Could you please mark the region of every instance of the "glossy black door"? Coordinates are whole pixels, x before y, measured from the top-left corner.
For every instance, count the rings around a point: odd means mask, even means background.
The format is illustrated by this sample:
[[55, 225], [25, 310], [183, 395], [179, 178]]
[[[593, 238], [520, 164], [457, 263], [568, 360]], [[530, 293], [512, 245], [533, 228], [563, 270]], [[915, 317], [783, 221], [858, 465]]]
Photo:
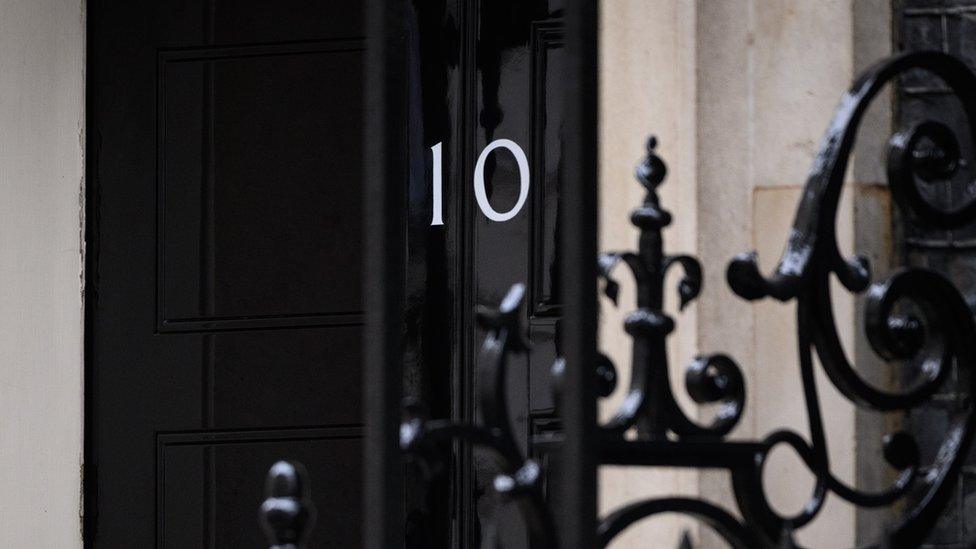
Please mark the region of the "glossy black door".
[[[558, 183], [562, 176], [563, 104], [563, 4], [562, 0], [413, 1], [412, 19], [405, 25], [413, 31], [410, 71], [418, 93], [411, 96], [411, 178], [407, 292], [407, 374], [404, 392], [432, 404], [431, 417], [474, 418], [478, 350], [485, 334], [475, 326], [475, 305], [498, 303], [513, 283], [528, 282], [530, 299], [526, 319], [534, 349], [511, 367], [522, 374], [509, 389], [511, 413], [521, 428], [520, 442], [527, 447], [531, 433], [557, 428], [548, 375], [556, 353], [561, 306], [557, 253], [560, 225]], [[475, 548], [483, 536], [484, 519], [497, 511], [489, 485], [497, 470], [489, 456], [459, 448], [449, 486], [436, 485], [424, 497], [408, 488], [410, 520], [406, 536], [418, 546], [441, 543]], [[499, 139], [511, 140], [526, 154], [530, 192], [518, 213], [506, 221], [490, 220], [476, 198], [474, 176], [484, 148]], [[505, 214], [519, 203], [521, 173], [514, 153], [499, 147], [485, 157], [483, 167], [485, 196], [493, 211]], [[432, 225], [432, 184], [434, 155], [431, 148], [441, 144], [443, 179], [443, 225]], [[516, 514], [502, 522], [514, 526], [501, 535], [511, 548], [525, 543]], [[450, 538], [437, 529], [447, 519], [455, 524]]]
[[361, 187], [363, 30], [361, 4], [350, 0], [124, 0], [90, 2], [89, 144], [89, 284], [87, 540], [100, 547], [259, 547], [262, 539], [256, 521], [265, 470], [277, 459], [294, 459], [307, 464], [320, 513], [312, 544], [317, 547], [354, 547], [360, 543], [361, 489]]

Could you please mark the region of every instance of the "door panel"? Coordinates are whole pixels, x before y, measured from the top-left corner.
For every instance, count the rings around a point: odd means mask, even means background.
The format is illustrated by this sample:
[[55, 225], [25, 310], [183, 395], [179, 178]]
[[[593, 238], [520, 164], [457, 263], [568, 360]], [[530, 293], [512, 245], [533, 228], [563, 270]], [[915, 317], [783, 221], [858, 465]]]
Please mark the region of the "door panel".
[[[471, 218], [473, 303], [498, 303], [513, 283], [526, 282], [529, 289], [524, 320], [532, 347], [530, 354], [510, 361], [509, 393], [511, 414], [519, 429], [521, 443], [529, 453], [529, 435], [554, 426], [549, 375], [555, 357], [559, 312], [558, 279], [555, 235], [558, 221], [558, 184], [562, 127], [558, 85], [550, 93], [549, 65], [558, 63], [562, 32], [558, 2], [483, 2], [480, 6], [474, 105], [478, 123], [472, 126], [474, 150], [468, 153], [474, 158], [495, 139], [506, 138], [520, 144], [531, 160], [530, 200], [517, 217], [501, 223], [490, 220], [478, 209]], [[486, 162], [485, 177], [487, 195], [495, 211], [506, 211], [515, 204], [519, 190], [519, 171], [513, 156], [503, 151], [494, 153]], [[474, 463], [474, 490], [480, 525], [470, 533], [481, 538], [490, 514], [496, 512], [490, 485], [497, 471], [493, 462], [476, 453]], [[502, 536], [511, 547], [523, 545], [525, 536], [517, 513], [511, 508], [505, 515]], [[479, 369], [477, 352], [486, 332], [476, 329], [469, 364]]]
[[315, 501], [322, 510], [312, 543], [321, 547], [353, 547], [360, 542], [362, 294], [361, 290], [362, 68], [364, 57], [361, 4], [347, 0], [224, 1], [204, 0], [102, 2], [89, 2], [90, 36], [90, 235], [89, 462], [97, 466], [96, 487], [89, 487], [90, 541], [101, 547], [260, 547], [262, 538], [256, 520], [266, 469], [277, 459], [296, 459], [309, 465]]
[[[414, 0], [418, 31], [417, 53], [423, 116], [418, 122], [422, 137], [411, 152], [426, 159], [424, 179], [412, 182], [411, 197], [430, 197], [432, 145], [443, 144], [444, 226], [431, 226], [431, 202], [412, 199], [410, 248], [412, 279], [427, 277], [435, 283], [416, 287], [416, 302], [425, 304], [412, 315], [408, 307], [408, 327], [416, 326], [423, 374], [409, 378], [404, 391], [435, 404], [431, 416], [473, 420], [478, 413], [474, 399], [478, 353], [485, 334], [476, 325], [473, 311], [477, 304], [497, 304], [514, 282], [529, 284], [525, 321], [534, 347], [528, 357], [514, 357], [509, 391], [511, 415], [520, 428], [520, 442], [527, 448], [530, 433], [556, 428], [548, 374], [554, 361], [561, 308], [558, 285], [559, 184], [563, 133], [560, 75], [563, 52], [562, 0], [513, 0], [429, 2]], [[454, 510], [447, 510], [437, 486], [416, 507], [428, 513], [448, 515], [454, 523], [453, 546], [478, 546], [487, 522], [496, 512], [490, 482], [497, 471], [489, 456], [461, 447], [453, 472]], [[477, 205], [473, 180], [476, 163], [483, 149], [496, 139], [511, 139], [529, 158], [530, 194], [519, 214], [505, 222], [491, 221]], [[506, 212], [518, 202], [521, 174], [513, 154], [498, 148], [484, 162], [485, 195], [495, 212]], [[503, 537], [513, 548], [524, 544], [517, 513], [500, 522], [507, 524]], [[444, 333], [452, 337], [448, 355], [444, 353]], [[444, 401], [451, 403], [451, 410], [436, 409]]]
[[[90, 540], [103, 547], [181, 546], [258, 547], [261, 539], [255, 520], [265, 470], [276, 459], [294, 458], [308, 465], [319, 516], [312, 547], [356, 547], [360, 538], [363, 305], [362, 239], [362, 67], [365, 57], [360, 4], [346, 0], [200, 0], [107, 2], [90, 2], [90, 217], [89, 462], [97, 465], [96, 486], [89, 489]], [[472, 313], [477, 303], [497, 303], [514, 282], [530, 285], [525, 320], [534, 347], [530, 355], [514, 361], [510, 405], [525, 447], [531, 433], [556, 428], [548, 374], [557, 353], [561, 307], [558, 264], [563, 127], [560, 74], [563, 59], [562, 0], [415, 1], [407, 29], [411, 50], [404, 100], [409, 106], [406, 241], [403, 359], [405, 392], [429, 402], [434, 417], [475, 418], [475, 370], [482, 338]], [[483, 455], [461, 448], [449, 474], [427, 491], [407, 477], [407, 535], [413, 547], [476, 546], [493, 508], [489, 485], [495, 471]], [[481, 150], [501, 137], [515, 141], [529, 157], [530, 194], [520, 213], [506, 222], [490, 221], [477, 206], [472, 178]], [[499, 148], [485, 160], [485, 192], [494, 210], [507, 211], [518, 201], [520, 171], [512, 154]], [[431, 226], [432, 146], [443, 143], [444, 226]], [[522, 534], [514, 516], [503, 537], [519, 547]]]
[[[264, 499], [262, 479], [269, 465], [285, 455], [306, 464], [314, 487], [329, 488], [328, 497], [319, 498], [320, 510], [316, 522], [320, 547], [359, 547], [359, 531], [354, 525], [360, 520], [361, 491], [358, 485], [347, 481], [347, 477], [358, 477], [361, 473], [360, 432], [356, 429], [303, 429], [293, 431], [221, 432], [159, 435], [158, 444], [158, 482], [159, 514], [164, 517], [158, 537], [160, 547], [260, 547], [261, 536], [255, 531], [256, 510]], [[210, 484], [210, 491], [191, 489], [205, 484]], [[210, 462], [213, 473], [204, 469]]]
[[[360, 120], [361, 82], [357, 77], [363, 60], [362, 40], [276, 46], [220, 48], [172, 51], [161, 53], [159, 133], [160, 179], [160, 327], [163, 331], [221, 327], [241, 325], [242, 319], [260, 317], [276, 325], [327, 323], [345, 315], [361, 313], [358, 268], [340, 269], [337, 265], [360, 265], [361, 138], [355, 133]], [[323, 284], [322, 271], [330, 271], [329, 284]]]
[[361, 327], [335, 327], [327, 329], [303, 329], [224, 333], [213, 335], [212, 351], [212, 422], [215, 427], [297, 425], [319, 425], [324, 419], [337, 424], [355, 424], [361, 421], [360, 397]]

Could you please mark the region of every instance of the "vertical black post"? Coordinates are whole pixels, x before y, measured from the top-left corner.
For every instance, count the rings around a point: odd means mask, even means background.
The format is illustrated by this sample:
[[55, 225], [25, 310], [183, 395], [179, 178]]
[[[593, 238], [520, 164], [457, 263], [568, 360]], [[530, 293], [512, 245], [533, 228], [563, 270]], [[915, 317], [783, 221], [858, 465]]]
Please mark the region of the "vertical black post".
[[566, 27], [567, 72], [562, 81], [566, 83], [566, 109], [563, 159], [572, 159], [565, 167], [561, 192], [564, 219], [561, 249], [565, 313], [562, 339], [566, 368], [560, 408], [565, 430], [565, 445], [561, 453], [557, 491], [557, 529], [561, 534], [561, 546], [585, 549], [595, 546], [597, 478], [595, 376], [597, 297], [596, 291], [597, 225], [597, 107], [598, 103], [597, 56], [598, 4], [595, 0], [567, 0]]
[[408, 190], [407, 151], [407, 98], [405, 0], [367, 0], [366, 5], [367, 36], [365, 148], [364, 215], [366, 337], [364, 341], [364, 407], [365, 411], [364, 480], [364, 547], [372, 549], [403, 547], [403, 492], [402, 465], [398, 441], [399, 413], [402, 390], [402, 321], [405, 263], [406, 194]]

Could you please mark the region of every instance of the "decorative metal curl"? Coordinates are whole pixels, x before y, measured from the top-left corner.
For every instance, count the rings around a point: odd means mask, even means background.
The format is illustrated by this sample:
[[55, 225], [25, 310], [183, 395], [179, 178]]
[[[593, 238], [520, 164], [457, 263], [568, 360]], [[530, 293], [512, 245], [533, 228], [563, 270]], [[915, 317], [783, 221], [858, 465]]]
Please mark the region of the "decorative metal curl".
[[[701, 282], [698, 261], [686, 256], [668, 258], [663, 254], [661, 231], [672, 219], [660, 206], [655, 189], [663, 182], [667, 169], [655, 152], [655, 139], [648, 141], [648, 156], [637, 169], [637, 177], [648, 193], [630, 219], [641, 231], [638, 252], [614, 252], [600, 256], [599, 265], [605, 293], [616, 303], [619, 285], [610, 275], [617, 264], [626, 263], [637, 285], [637, 310], [626, 318], [624, 328], [634, 339], [632, 383], [619, 409], [604, 427], [600, 464], [725, 468], [729, 471], [741, 522], [726, 511], [696, 499], [670, 498], [638, 501], [609, 515], [600, 526], [599, 539], [604, 545], [634, 522], [660, 513], [675, 512], [699, 517], [734, 547], [796, 547], [794, 533], [818, 516], [830, 492], [860, 508], [902, 504], [906, 511], [880, 542], [884, 547], [915, 547], [925, 539], [945, 507], [976, 430], [976, 415], [970, 402], [953, 419], [930, 472], [922, 475], [918, 444], [907, 432], [890, 433], [883, 438], [883, 458], [898, 474], [889, 487], [873, 493], [848, 486], [832, 473], [814, 370], [814, 350], [831, 383], [854, 404], [882, 411], [907, 410], [929, 399], [943, 386], [953, 363], [958, 364], [961, 379], [974, 391], [972, 369], [976, 364], [976, 320], [957, 289], [941, 274], [922, 268], [905, 268], [872, 285], [868, 261], [862, 257], [843, 259], [837, 244], [835, 226], [838, 203], [857, 129], [867, 107], [883, 85], [905, 71], [925, 68], [944, 80], [963, 103], [972, 139], [976, 143], [976, 78], [962, 62], [939, 52], [901, 54], [878, 64], [858, 79], [842, 100], [813, 165], [782, 258], [771, 276], [760, 275], [755, 252], [739, 255], [728, 266], [727, 279], [734, 292], [748, 301], [765, 297], [796, 302], [799, 361], [810, 435], [809, 441], [791, 430], [778, 430], [756, 442], [722, 440], [740, 418], [745, 397], [744, 380], [735, 362], [721, 354], [697, 360], [686, 370], [686, 389], [696, 402], [721, 402], [716, 419], [708, 428], [693, 423], [679, 409], [670, 388], [665, 338], [674, 329], [674, 321], [662, 311], [664, 275], [670, 264], [681, 263], [686, 276], [678, 285], [682, 307], [697, 296]], [[957, 137], [942, 123], [925, 122], [890, 139], [888, 173], [893, 195], [905, 218], [926, 226], [945, 229], [976, 222], [976, 194], [949, 210], [930, 203], [917, 185], [949, 180], [963, 163]], [[870, 344], [882, 359], [915, 362], [922, 373], [913, 385], [895, 392], [866, 383], [845, 356], [833, 317], [829, 280], [833, 274], [850, 293], [866, 292], [865, 320]], [[816, 479], [806, 505], [794, 516], [783, 516], [770, 507], [763, 481], [763, 468], [771, 452], [779, 444], [793, 449]], [[624, 438], [623, 432], [636, 426], [636, 437]]]
[[[666, 512], [700, 518], [733, 547], [797, 547], [794, 534], [817, 516], [830, 493], [862, 508], [904, 504], [905, 513], [878, 544], [884, 547], [914, 547], [923, 542], [944, 509], [976, 431], [976, 414], [970, 401], [952, 420], [930, 473], [921, 474], [918, 444], [908, 433], [894, 432], [883, 438], [883, 458], [898, 473], [890, 487], [871, 493], [847, 485], [832, 473], [814, 370], [814, 352], [832, 384], [854, 404], [880, 411], [907, 410], [929, 399], [944, 383], [954, 363], [969, 391], [976, 393], [976, 320], [957, 289], [943, 276], [928, 269], [906, 268], [873, 285], [866, 258], [843, 259], [836, 240], [836, 215], [844, 177], [861, 118], [883, 85], [908, 70], [924, 69], [941, 78], [962, 102], [972, 140], [976, 144], [976, 77], [960, 60], [937, 52], [897, 55], [870, 68], [844, 96], [817, 154], [780, 262], [770, 277], [760, 274], [755, 252], [739, 255], [728, 265], [727, 280], [734, 292], [749, 301], [766, 297], [796, 302], [799, 363], [810, 441], [793, 431], [780, 429], [757, 441], [724, 440], [742, 416], [745, 400], [744, 377], [733, 359], [720, 354], [696, 358], [686, 371], [685, 388], [695, 402], [719, 404], [719, 411], [709, 426], [692, 421], [680, 408], [671, 389], [665, 339], [676, 324], [663, 310], [666, 272], [676, 264], [684, 270], [677, 289], [682, 309], [701, 292], [701, 266], [692, 256], [665, 256], [661, 231], [671, 223], [671, 214], [661, 208], [656, 189], [666, 177], [666, 164], [655, 154], [656, 140], [651, 137], [636, 176], [647, 191], [642, 204], [630, 216], [640, 234], [637, 252], [610, 252], [598, 258], [605, 294], [616, 303], [620, 286], [612, 276], [617, 264], [626, 264], [637, 286], [637, 309], [627, 316], [623, 326], [633, 339], [632, 376], [620, 408], [600, 430], [597, 452], [599, 465], [728, 469], [740, 519], [716, 505], [690, 498], [659, 498], [633, 502], [606, 516], [595, 534], [602, 546], [637, 522]], [[501, 471], [493, 483], [497, 493], [521, 506], [534, 547], [555, 547], [557, 543], [552, 517], [541, 492], [543, 470], [517, 448], [506, 406], [505, 381], [508, 354], [525, 350], [517, 315], [525, 288], [514, 286], [497, 311], [483, 311], [480, 318], [489, 331], [482, 353], [479, 392], [483, 422], [477, 425], [427, 420], [421, 406], [406, 405], [400, 444], [434, 471], [447, 441], [463, 440], [493, 451]], [[945, 230], [976, 221], [976, 193], [949, 210], [928, 201], [918, 184], [949, 180], [963, 163], [958, 138], [943, 124], [927, 121], [891, 138], [888, 159], [889, 186], [906, 219]], [[866, 292], [865, 322], [870, 344], [882, 359], [919, 362], [921, 379], [901, 392], [878, 388], [863, 380], [846, 357], [834, 323], [829, 280], [834, 275], [850, 293]], [[781, 444], [793, 449], [816, 479], [807, 504], [795, 516], [782, 516], [771, 508], [764, 489], [763, 468], [772, 450]], [[592, 366], [599, 394], [609, 396], [617, 378], [611, 359], [600, 354]], [[534, 437], [535, 448], [543, 452], [559, 449], [561, 437], [550, 434]], [[555, 390], [559, 390], [564, 363], [558, 359], [553, 368]]]
[[[636, 522], [663, 513], [678, 513], [695, 518], [704, 522], [734, 549], [752, 549], [759, 545], [757, 538], [751, 531], [726, 511], [710, 503], [696, 499], [675, 497], [644, 500], [621, 507], [599, 523], [597, 534], [600, 545], [605, 547], [617, 535]], [[681, 546], [690, 546], [690, 542], [685, 538]]]
[[[970, 370], [976, 363], [976, 322], [958, 290], [938, 272], [917, 268], [903, 269], [869, 288], [870, 269], [866, 258], [843, 259], [838, 248], [835, 227], [838, 201], [859, 124], [870, 103], [884, 85], [905, 71], [924, 68], [942, 79], [962, 102], [972, 136], [976, 138], [976, 77], [961, 61], [942, 53], [922, 52], [897, 55], [870, 68], [843, 98], [815, 159], [784, 253], [772, 276], [760, 275], [755, 253], [742, 254], [732, 261], [727, 272], [728, 283], [739, 296], [749, 300], [765, 297], [796, 301], [800, 362], [811, 442], [790, 431], [778, 431], [766, 437], [755, 468], [731, 468], [736, 498], [746, 523], [761, 529], [765, 537], [776, 541], [779, 532], [801, 528], [817, 515], [829, 491], [858, 506], [877, 507], [903, 500], [908, 508], [902, 520], [889, 531], [884, 542], [893, 547], [913, 547], [925, 539], [950, 497], [952, 479], [958, 474], [976, 427], [972, 405], [953, 419], [931, 473], [920, 478], [918, 448], [912, 436], [898, 432], [884, 438], [884, 457], [899, 473], [893, 484], [879, 493], [868, 493], [843, 484], [831, 471], [814, 373], [813, 350], [834, 386], [854, 404], [882, 411], [911, 409], [932, 396], [944, 383], [954, 360], [966, 380], [971, 382]], [[890, 139], [888, 173], [892, 195], [906, 217], [923, 225], [945, 229], [976, 221], [976, 195], [948, 210], [927, 201], [918, 184], [951, 179], [961, 163], [958, 140], [949, 128], [936, 122], [925, 122]], [[899, 393], [873, 387], [855, 371], [842, 348], [833, 317], [829, 280], [834, 274], [849, 292], [868, 291], [865, 317], [868, 339], [880, 357], [890, 360], [911, 360], [920, 364], [921, 380]], [[804, 509], [795, 517], [782, 517], [770, 508], [761, 489], [762, 464], [773, 446], [783, 443], [793, 448], [816, 477], [814, 491]], [[904, 313], [906, 303], [912, 304], [918, 317]]]
[[702, 425], [690, 419], [681, 409], [671, 390], [665, 338], [675, 327], [674, 320], [663, 311], [666, 275], [673, 266], [681, 266], [683, 274], [678, 283], [679, 308], [683, 308], [700, 294], [702, 283], [702, 269], [697, 259], [687, 255], [668, 256], [664, 253], [662, 231], [672, 220], [672, 215], [661, 207], [657, 190], [666, 177], [667, 169], [663, 161], [655, 153], [657, 139], [651, 136], [647, 143], [647, 155], [636, 171], [636, 177], [646, 190], [642, 205], [631, 213], [631, 222], [640, 229], [638, 252], [611, 252], [602, 254], [598, 261], [600, 277], [604, 280], [604, 294], [617, 303], [619, 284], [612, 276], [617, 264], [626, 264], [637, 286], [637, 309], [625, 318], [624, 328], [634, 339], [632, 358], [631, 383], [622, 403], [615, 414], [603, 428], [609, 434], [617, 436], [635, 426], [641, 439], [666, 440], [669, 434], [679, 437], [718, 438], [730, 432], [741, 418], [745, 403], [745, 385], [741, 371], [732, 359], [725, 355], [700, 356], [688, 367], [685, 378], [686, 389], [694, 401], [700, 404], [717, 403], [720, 407], [716, 419], [709, 425]]
[[[959, 472], [976, 429], [976, 415], [971, 404], [953, 418], [930, 474], [919, 475], [919, 452], [914, 438], [900, 431], [884, 437], [884, 459], [899, 473], [892, 485], [879, 493], [868, 493], [846, 485], [831, 473], [813, 366], [813, 351], [833, 385], [856, 405], [881, 411], [908, 410], [926, 401], [944, 384], [954, 361], [973, 391], [971, 370], [976, 364], [976, 325], [973, 314], [955, 286], [939, 273], [921, 268], [905, 268], [869, 288], [870, 268], [863, 256], [845, 261], [838, 248], [835, 225], [838, 202], [859, 125], [871, 101], [885, 84], [908, 70], [923, 69], [942, 79], [963, 104], [971, 137], [976, 137], [976, 76], [957, 58], [937, 52], [917, 52], [894, 56], [869, 69], [843, 98], [824, 138], [810, 174], [786, 247], [774, 273], [766, 278], [759, 273], [755, 252], [737, 256], [730, 264], [726, 276], [733, 291], [748, 300], [766, 297], [796, 302], [801, 374], [811, 439], [809, 443], [793, 432], [779, 431], [766, 438], [757, 470], [732, 469], [736, 498], [746, 522], [760, 527], [773, 540], [777, 532], [799, 528], [815, 518], [829, 491], [858, 506], [877, 507], [903, 501], [907, 509], [900, 522], [887, 533], [884, 543], [893, 547], [913, 547], [924, 541], [951, 496], [952, 481]], [[928, 201], [918, 185], [950, 180], [961, 164], [958, 139], [947, 126], [934, 122], [925, 122], [894, 136], [889, 143], [888, 167], [889, 187], [905, 218], [923, 226], [947, 229], [976, 221], [976, 195], [970, 196], [961, 204], [946, 210]], [[867, 289], [865, 319], [870, 344], [882, 359], [918, 362], [921, 379], [901, 392], [871, 386], [856, 371], [845, 354], [834, 322], [829, 279], [834, 274], [846, 289], [857, 294]], [[772, 447], [782, 442], [792, 446], [816, 478], [815, 489], [803, 511], [795, 517], [781, 517], [770, 508], [761, 490], [761, 464]]]
[[421, 406], [415, 403], [406, 403], [400, 433], [400, 445], [405, 452], [418, 458], [428, 471], [436, 473], [443, 458], [449, 455], [449, 441], [460, 440], [490, 451], [500, 470], [491, 484], [503, 503], [515, 502], [527, 524], [532, 547], [557, 548], [557, 539], [551, 513], [544, 499], [542, 488], [544, 477], [540, 466], [535, 460], [525, 457], [515, 441], [515, 429], [508, 414], [506, 382], [508, 359], [511, 354], [524, 352], [528, 349], [519, 320], [525, 289], [524, 285], [518, 284], [511, 288], [497, 309], [480, 309], [477, 314], [480, 325], [489, 331], [481, 351], [478, 392], [482, 422], [478, 424], [459, 423], [448, 420], [428, 420]]

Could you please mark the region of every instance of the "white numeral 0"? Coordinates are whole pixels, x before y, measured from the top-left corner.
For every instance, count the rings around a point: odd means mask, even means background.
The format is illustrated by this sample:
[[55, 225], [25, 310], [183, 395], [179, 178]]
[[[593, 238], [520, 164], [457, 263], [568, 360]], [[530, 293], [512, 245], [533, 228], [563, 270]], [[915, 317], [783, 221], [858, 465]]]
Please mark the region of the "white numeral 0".
[[[528, 161], [524, 152], [515, 142], [507, 139], [497, 139], [489, 144], [481, 153], [476, 163], [474, 175], [474, 189], [477, 202], [483, 213], [490, 219], [497, 222], [504, 222], [514, 217], [521, 210], [528, 196], [530, 182]], [[519, 169], [520, 177], [520, 190], [518, 199], [514, 207], [506, 213], [498, 213], [491, 206], [486, 195], [484, 177], [484, 165], [489, 154], [496, 148], [504, 148], [509, 150], [515, 158]]]

